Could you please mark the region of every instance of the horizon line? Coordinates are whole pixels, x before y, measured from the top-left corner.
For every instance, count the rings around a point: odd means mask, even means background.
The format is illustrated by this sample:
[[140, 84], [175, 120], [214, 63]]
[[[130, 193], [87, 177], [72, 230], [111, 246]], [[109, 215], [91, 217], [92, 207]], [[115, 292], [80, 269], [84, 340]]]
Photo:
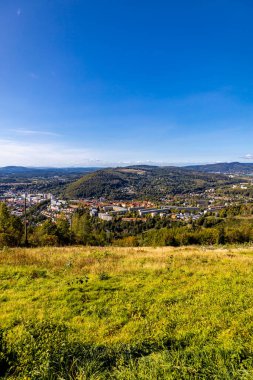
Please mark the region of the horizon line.
[[168, 163], [164, 162], [142, 161], [135, 162], [131, 162], [101, 163], [101, 165], [87, 165], [61, 166], [41, 166], [19, 165], [5, 165], [0, 167], [0, 169], [11, 168], [15, 168], [38, 169], [72, 169], [93, 168], [97, 168], [120, 167], [144, 165], [149, 166], [156, 166], [160, 167], [167, 166], [174, 166], [178, 167], [204, 165], [228, 164], [236, 163], [243, 164], [253, 164], [253, 162], [236, 161], [232, 161], [200, 162], [186, 162]]

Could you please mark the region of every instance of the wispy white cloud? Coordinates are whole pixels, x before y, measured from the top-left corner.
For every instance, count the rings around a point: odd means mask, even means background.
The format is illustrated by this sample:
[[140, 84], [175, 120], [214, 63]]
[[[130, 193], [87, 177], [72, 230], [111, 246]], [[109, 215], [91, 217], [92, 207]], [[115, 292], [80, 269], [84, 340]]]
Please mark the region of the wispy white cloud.
[[40, 142], [31, 144], [31, 143], [20, 142], [9, 139], [0, 139], [0, 166], [11, 165], [40, 166], [62, 166], [91, 165], [99, 160], [101, 158], [96, 155], [99, 153], [86, 148], [80, 149], [73, 148], [62, 144], [57, 144]]
[[[4, 139], [0, 139], [0, 167], [10, 165], [35, 166], [39, 167], [43, 166], [58, 167], [91, 166], [124, 166], [136, 164], [163, 165], [184, 165], [200, 162], [197, 158], [193, 158], [190, 162], [186, 157], [181, 157], [177, 154], [158, 159], [152, 159], [152, 152], [149, 152], [150, 160], [147, 160], [148, 153], [132, 150], [128, 152], [125, 148], [118, 150], [106, 149], [102, 150], [98, 148], [76, 147], [58, 142], [47, 142], [40, 140], [34, 142], [8, 138]], [[201, 163], [211, 163], [216, 160], [208, 157], [208, 159], [202, 160]], [[244, 157], [240, 157], [249, 160], [253, 159], [253, 155], [248, 154]], [[131, 159], [126, 159], [131, 156]]]
[[60, 134], [56, 133], [57, 132], [45, 131], [40, 130], [22, 129], [11, 129], [10, 131], [14, 132], [21, 135], [34, 136], [60, 136]]
[[247, 154], [244, 156], [240, 158], [248, 160], [253, 160], [253, 154]]
[[[119, 157], [119, 152], [110, 152], [112, 156], [109, 155], [109, 151], [102, 151], [85, 148], [77, 148], [58, 143], [49, 143], [39, 142], [35, 143], [5, 139], [0, 139], [0, 167], [10, 165], [17, 165], [37, 167], [41, 167], [45, 166], [50, 167], [64, 167], [87, 166], [96, 166], [100, 167], [107, 166], [125, 166], [137, 164], [143, 164], [163, 166], [168, 165], [183, 165], [188, 163], [186, 161], [182, 162], [177, 161], [172, 162], [159, 160], [153, 160], [137, 159], [137, 156], [131, 160], [122, 160], [122, 157]], [[126, 157], [128, 156], [126, 152], [122, 152]]]
[[16, 13], [18, 17], [22, 14], [20, 13], [22, 13], [20, 8], [18, 9], [17, 9]]

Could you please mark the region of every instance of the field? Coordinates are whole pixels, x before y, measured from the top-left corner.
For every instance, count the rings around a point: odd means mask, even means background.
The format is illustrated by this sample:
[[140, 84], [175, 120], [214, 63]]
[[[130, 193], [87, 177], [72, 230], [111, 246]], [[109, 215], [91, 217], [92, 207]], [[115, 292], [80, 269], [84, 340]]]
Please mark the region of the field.
[[114, 379], [125, 380], [144, 379], [253, 379], [253, 248], [248, 247], [242, 248], [183, 247], [177, 248], [107, 248], [71, 247], [66, 248], [8, 249], [0, 250], [0, 377], [11, 379]]

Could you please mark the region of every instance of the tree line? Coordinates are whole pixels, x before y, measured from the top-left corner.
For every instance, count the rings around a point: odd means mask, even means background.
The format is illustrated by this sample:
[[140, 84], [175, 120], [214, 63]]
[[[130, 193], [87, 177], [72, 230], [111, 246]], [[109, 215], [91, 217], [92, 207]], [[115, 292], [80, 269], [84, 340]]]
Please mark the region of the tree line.
[[147, 218], [146, 221], [138, 220], [132, 222], [119, 220], [115, 220], [108, 222], [102, 221], [97, 218], [90, 217], [87, 210], [81, 209], [72, 215], [71, 220], [69, 220], [63, 215], [59, 215], [55, 222], [49, 219], [39, 222], [39, 224], [31, 224], [27, 226], [28, 238], [28, 242], [25, 241], [25, 235], [24, 220], [11, 214], [5, 203], [0, 203], [0, 247], [14, 247], [28, 245], [33, 247], [44, 246], [62, 246], [79, 244], [83, 245], [104, 246], [108, 245], [127, 246], [165, 246], [198, 245], [229, 244], [246, 243], [253, 242], [253, 222], [249, 219], [243, 220], [236, 219], [236, 215], [240, 212], [244, 215], [245, 210], [251, 213], [252, 209], [248, 206], [245, 208], [232, 208], [226, 212], [229, 216], [224, 217], [224, 211], [221, 211], [219, 216], [211, 216], [203, 217], [196, 221], [192, 222], [183, 223], [179, 221], [172, 221], [168, 218], [162, 219], [158, 217], [152, 218]]

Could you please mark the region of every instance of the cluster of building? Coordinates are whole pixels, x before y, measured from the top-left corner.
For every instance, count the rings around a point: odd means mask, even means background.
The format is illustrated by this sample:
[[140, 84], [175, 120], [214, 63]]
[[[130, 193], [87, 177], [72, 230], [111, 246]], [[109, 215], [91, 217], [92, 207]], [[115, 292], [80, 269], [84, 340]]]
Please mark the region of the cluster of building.
[[107, 221], [113, 220], [115, 216], [119, 217], [125, 215], [125, 214], [134, 215], [135, 217], [121, 218], [125, 221], [132, 221], [138, 219], [136, 216], [140, 216], [139, 217], [139, 220], [143, 220], [146, 216], [156, 217], [154, 216], [166, 217], [169, 215], [176, 219], [197, 219], [204, 214], [199, 207], [172, 206], [162, 206], [158, 208], [148, 208], [141, 206], [134, 206], [125, 207], [113, 204], [105, 206], [100, 209], [96, 207], [92, 207], [90, 210], [90, 215], [93, 217], [97, 217], [102, 220]]
[[63, 215], [69, 220], [71, 219], [71, 215], [80, 207], [80, 202], [76, 200], [71, 202], [63, 199], [59, 199], [52, 195], [51, 194], [50, 202], [46, 209], [41, 212], [41, 214], [48, 218], [52, 219], [54, 221]]
[[[55, 220], [63, 214], [70, 220], [73, 213], [79, 208], [85, 208], [89, 211], [91, 216], [106, 221], [110, 221], [116, 218], [128, 222], [139, 220], [146, 221], [146, 217], [154, 217], [158, 216], [162, 218], [168, 217], [175, 220], [196, 220], [202, 216], [209, 212], [217, 212], [228, 206], [236, 203], [236, 200], [230, 196], [218, 193], [213, 189], [209, 189], [200, 194], [195, 193], [191, 193], [186, 196], [182, 194], [174, 196], [171, 195], [159, 201], [160, 206], [150, 201], [130, 201], [126, 202], [122, 201], [109, 202], [103, 198], [93, 199], [71, 200], [60, 199], [49, 193], [37, 193], [27, 194], [10, 191], [6, 191], [1, 198], [11, 209], [12, 214], [19, 216], [24, 216], [25, 203], [27, 210], [31, 207], [46, 202], [42, 208], [38, 207], [39, 212], [47, 218]], [[242, 189], [245, 184], [243, 183], [239, 185]]]
[[31, 194], [8, 192], [3, 195], [0, 199], [0, 201], [4, 201], [10, 209], [12, 214], [20, 217], [24, 216], [25, 210], [26, 209], [27, 213], [32, 206], [42, 206], [43, 203], [47, 203], [45, 207], [38, 207], [38, 213], [44, 216], [53, 220], [56, 220], [60, 215], [64, 214], [68, 218], [79, 207], [77, 203], [78, 201], [74, 204], [69, 204], [67, 200], [58, 199], [50, 193], [45, 193]]
[[97, 217], [102, 220], [107, 221], [111, 221], [116, 218], [126, 221], [142, 220], [145, 221], [147, 217], [154, 217], [158, 216], [162, 218], [167, 217], [176, 220], [196, 220], [208, 213], [218, 212], [233, 203], [231, 199], [216, 195], [214, 189], [210, 189], [201, 194], [193, 193], [186, 197], [182, 195], [169, 199], [163, 200], [163, 204], [158, 207], [153, 202], [115, 202], [108, 204], [105, 200], [101, 201], [97, 201], [89, 204], [90, 214], [93, 217]]
[[2, 201], [4, 201], [11, 210], [12, 215], [20, 216], [24, 215], [25, 208], [25, 206], [27, 210], [31, 207], [39, 204], [45, 201], [50, 199], [51, 195], [52, 194], [45, 194], [41, 193], [37, 194], [24, 194], [18, 193], [8, 192], [1, 196], [0, 199]]

